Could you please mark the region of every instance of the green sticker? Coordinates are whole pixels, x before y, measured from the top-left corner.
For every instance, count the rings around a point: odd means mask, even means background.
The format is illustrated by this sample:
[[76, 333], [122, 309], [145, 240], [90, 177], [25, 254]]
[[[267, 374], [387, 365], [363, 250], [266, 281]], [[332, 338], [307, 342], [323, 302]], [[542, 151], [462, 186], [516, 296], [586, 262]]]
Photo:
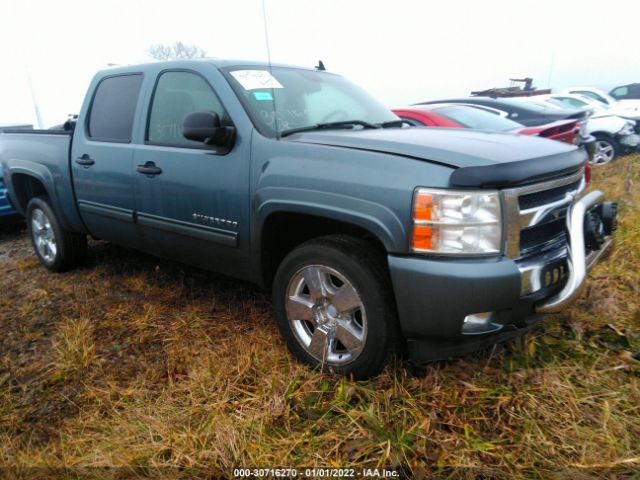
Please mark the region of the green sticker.
[[273, 97], [271, 93], [269, 92], [265, 92], [255, 91], [257, 92], [253, 92], [253, 94], [256, 100], [263, 101], [272, 101]]

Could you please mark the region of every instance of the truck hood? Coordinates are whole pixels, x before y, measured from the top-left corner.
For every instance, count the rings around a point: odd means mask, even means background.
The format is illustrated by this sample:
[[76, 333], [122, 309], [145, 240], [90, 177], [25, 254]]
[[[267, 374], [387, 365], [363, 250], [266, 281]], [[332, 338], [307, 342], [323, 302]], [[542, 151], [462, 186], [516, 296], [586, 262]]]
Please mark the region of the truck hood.
[[529, 136], [467, 129], [447, 128], [412, 127], [382, 129], [317, 131], [294, 134], [283, 140], [295, 142], [347, 148], [397, 155], [447, 166], [456, 169], [451, 178], [451, 184], [456, 186], [501, 187], [527, 183], [577, 170], [584, 165], [586, 154], [574, 146], [565, 143]]

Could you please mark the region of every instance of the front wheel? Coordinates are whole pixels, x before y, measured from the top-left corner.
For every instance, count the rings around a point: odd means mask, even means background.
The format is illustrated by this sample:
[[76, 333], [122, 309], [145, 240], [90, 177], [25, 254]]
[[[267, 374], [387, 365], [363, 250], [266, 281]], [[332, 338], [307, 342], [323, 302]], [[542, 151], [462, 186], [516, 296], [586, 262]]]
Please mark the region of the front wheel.
[[380, 372], [397, 349], [399, 342], [399, 336], [391, 287], [384, 265], [384, 257], [368, 244], [355, 238], [343, 236], [330, 236], [305, 243], [291, 252], [281, 263], [274, 280], [273, 299], [278, 326], [292, 353], [301, 360], [312, 365], [319, 365], [326, 371], [349, 375], [357, 379], [370, 377]]
[[620, 145], [616, 139], [608, 134], [598, 133], [594, 134], [595, 140], [595, 152], [592, 159], [590, 161], [591, 164], [596, 165], [601, 165], [609, 163], [614, 160], [619, 153], [621, 149]]
[[48, 269], [55, 272], [65, 271], [78, 265], [85, 256], [87, 248], [86, 236], [70, 232], [62, 228], [53, 210], [49, 204], [47, 197], [34, 197], [27, 206], [27, 226], [34, 250], [40, 262]]

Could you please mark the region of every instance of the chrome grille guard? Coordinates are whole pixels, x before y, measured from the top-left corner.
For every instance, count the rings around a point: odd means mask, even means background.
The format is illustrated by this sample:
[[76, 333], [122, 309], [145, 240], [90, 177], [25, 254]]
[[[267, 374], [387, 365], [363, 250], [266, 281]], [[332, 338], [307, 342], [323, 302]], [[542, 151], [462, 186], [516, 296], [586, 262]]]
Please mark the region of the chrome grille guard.
[[610, 235], [598, 251], [591, 252], [587, 258], [584, 236], [584, 220], [585, 214], [591, 207], [604, 200], [604, 194], [600, 191], [593, 191], [573, 203], [567, 213], [568, 256], [567, 263], [569, 272], [567, 282], [560, 292], [555, 295], [536, 304], [535, 308], [537, 313], [557, 313], [568, 307], [577, 299], [585, 285], [587, 271], [611, 245], [612, 239]]

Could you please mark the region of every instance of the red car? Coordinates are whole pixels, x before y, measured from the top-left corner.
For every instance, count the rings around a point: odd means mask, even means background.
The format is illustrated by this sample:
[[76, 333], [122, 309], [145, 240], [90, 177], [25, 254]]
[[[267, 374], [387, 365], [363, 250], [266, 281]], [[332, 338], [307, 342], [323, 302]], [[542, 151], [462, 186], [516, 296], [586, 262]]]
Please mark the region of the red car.
[[562, 120], [538, 126], [526, 127], [519, 123], [503, 117], [487, 108], [467, 105], [442, 103], [438, 104], [417, 105], [395, 109], [392, 111], [404, 120], [416, 126], [425, 126], [459, 128], [469, 128], [531, 135], [535, 135], [577, 145], [580, 141], [580, 127], [577, 120]]

